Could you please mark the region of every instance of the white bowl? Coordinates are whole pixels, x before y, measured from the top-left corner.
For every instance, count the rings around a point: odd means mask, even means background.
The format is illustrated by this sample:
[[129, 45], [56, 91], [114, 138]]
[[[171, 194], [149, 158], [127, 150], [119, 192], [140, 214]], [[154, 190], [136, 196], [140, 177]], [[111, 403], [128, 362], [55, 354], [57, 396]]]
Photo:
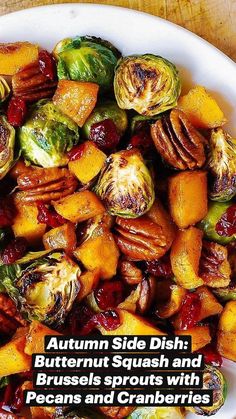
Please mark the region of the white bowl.
[[[202, 84], [212, 93], [225, 113], [228, 120], [227, 127], [232, 134], [236, 135], [236, 66], [234, 62], [216, 48], [196, 35], [174, 24], [157, 17], [124, 8], [91, 4], [65, 4], [33, 8], [24, 10], [0, 17], [0, 42], [22, 41], [26, 40], [37, 43], [50, 50], [61, 38], [84, 34], [99, 36], [112, 42], [125, 55], [135, 53], [144, 53], [151, 52], [165, 57], [174, 62], [180, 71], [183, 83], [183, 91], [187, 90], [192, 84]], [[224, 407], [213, 418], [218, 419], [236, 419], [236, 365], [232, 362], [225, 360], [222, 369], [227, 379], [229, 388], [228, 396]], [[188, 419], [200, 417], [195, 415], [188, 415]]]

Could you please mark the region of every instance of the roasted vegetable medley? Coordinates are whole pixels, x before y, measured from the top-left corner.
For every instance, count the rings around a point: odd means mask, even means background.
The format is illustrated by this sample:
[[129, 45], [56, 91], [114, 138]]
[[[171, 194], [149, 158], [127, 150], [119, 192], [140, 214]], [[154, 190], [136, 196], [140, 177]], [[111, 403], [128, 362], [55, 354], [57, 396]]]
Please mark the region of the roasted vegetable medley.
[[124, 56], [110, 43], [99, 38], [84, 36], [61, 40], [51, 53], [26, 41], [0, 45], [0, 340], [0, 417], [22, 418], [22, 391], [32, 388], [31, 358], [33, 353], [44, 352], [44, 336], [52, 334], [154, 335], [175, 334], [192, 336], [192, 350], [202, 353], [205, 359], [204, 388], [214, 390], [214, 405], [208, 408], [112, 407], [76, 410], [60, 408], [31, 407], [30, 412], [32, 419], [61, 419], [66, 418], [91, 419], [114, 418], [119, 419], [184, 418], [189, 409], [198, 415], [213, 416], [224, 404], [226, 397], [226, 381], [220, 369], [223, 357], [236, 361], [236, 141], [224, 127], [226, 120], [219, 104], [204, 86], [195, 86], [188, 92], [182, 92], [178, 69], [168, 59], [152, 54]]

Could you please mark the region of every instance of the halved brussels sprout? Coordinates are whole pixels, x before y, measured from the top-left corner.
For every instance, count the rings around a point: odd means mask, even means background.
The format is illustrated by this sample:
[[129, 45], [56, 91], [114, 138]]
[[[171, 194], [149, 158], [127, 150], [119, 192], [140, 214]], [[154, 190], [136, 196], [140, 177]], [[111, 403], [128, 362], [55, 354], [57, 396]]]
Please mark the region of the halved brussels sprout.
[[7, 99], [10, 93], [10, 88], [8, 84], [4, 78], [0, 76], [0, 105]]
[[24, 158], [35, 164], [46, 168], [52, 167], [65, 166], [68, 162], [68, 158], [66, 154], [78, 141], [79, 136], [77, 124], [68, 117], [60, 112], [58, 108], [50, 101], [43, 99], [36, 103], [33, 107], [30, 115], [23, 126], [18, 131], [19, 142]]
[[119, 60], [116, 68], [114, 82], [114, 89], [117, 102], [120, 108], [125, 109], [134, 109], [140, 114], [150, 116], [156, 115], [174, 107], [180, 94], [181, 86], [177, 69], [171, 62], [164, 58], [151, 54], [138, 55], [128, 56]]
[[212, 290], [217, 297], [222, 301], [225, 302], [233, 300], [236, 301], [236, 283], [231, 282], [228, 287], [212, 289]]
[[182, 409], [178, 407], [137, 407], [128, 417], [127, 419], [184, 419], [185, 416]]
[[14, 162], [14, 157], [15, 137], [15, 129], [9, 124], [4, 116], [0, 115], [0, 180], [6, 175], [11, 168]]
[[109, 89], [112, 85], [114, 74], [114, 70], [118, 59], [121, 55], [117, 49], [110, 43], [99, 38], [87, 36], [81, 36], [83, 37], [67, 38], [59, 42], [54, 49], [54, 54], [58, 60], [57, 71], [59, 79], [68, 79], [82, 81], [93, 82], [98, 84], [105, 90]]
[[206, 237], [211, 240], [215, 241], [220, 244], [227, 244], [235, 240], [236, 240], [236, 233], [231, 236], [222, 236], [218, 234], [216, 230], [216, 226], [219, 221], [224, 214], [225, 214], [228, 209], [233, 203], [231, 202], [224, 203], [218, 202], [211, 202], [209, 205], [208, 212], [205, 218], [200, 222], [198, 226], [203, 230]]
[[152, 178], [139, 151], [135, 149], [131, 150], [125, 150], [113, 154], [107, 159], [107, 163], [102, 171], [97, 184], [95, 187], [95, 191], [103, 201], [109, 213], [112, 215], [128, 218], [136, 218], [147, 212], [151, 207], [154, 201], [155, 197], [154, 187]]
[[89, 140], [91, 126], [96, 123], [100, 122], [106, 119], [111, 119], [115, 123], [117, 130], [120, 135], [123, 135], [127, 127], [128, 123], [126, 112], [118, 107], [117, 103], [113, 101], [108, 101], [101, 104], [97, 105], [89, 117], [86, 121], [82, 129], [85, 138]]
[[7, 292], [17, 305], [22, 314], [29, 320], [36, 319], [49, 325], [53, 325], [58, 326], [63, 323], [67, 314], [70, 310], [80, 288], [79, 281], [79, 277], [81, 272], [79, 266], [75, 263], [62, 252], [50, 252], [40, 252], [30, 253], [27, 261], [27, 256], [18, 261], [18, 263], [11, 265], [4, 265], [0, 266], [0, 281], [4, 286]]
[[221, 128], [217, 128], [212, 130], [210, 140], [210, 152], [208, 164], [211, 176], [210, 199], [223, 202], [228, 201], [233, 198], [236, 194], [236, 139], [233, 138], [228, 134]]
[[227, 393], [227, 383], [224, 376], [218, 368], [206, 364], [203, 374], [203, 389], [208, 390], [213, 390], [213, 405], [208, 407], [198, 406], [191, 408], [187, 409], [191, 411], [198, 415], [202, 415], [207, 416], [215, 415], [220, 408], [224, 405], [226, 399]]

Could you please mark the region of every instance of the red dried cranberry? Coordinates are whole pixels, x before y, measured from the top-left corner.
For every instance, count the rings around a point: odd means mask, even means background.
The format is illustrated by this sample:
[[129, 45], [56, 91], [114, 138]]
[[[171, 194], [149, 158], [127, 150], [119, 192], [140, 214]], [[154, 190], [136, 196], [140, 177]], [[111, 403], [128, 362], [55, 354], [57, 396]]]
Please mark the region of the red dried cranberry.
[[6, 411], [11, 411], [11, 405], [14, 394], [15, 388], [12, 381], [11, 380], [7, 386], [6, 386], [3, 397], [3, 400], [2, 400], [0, 405], [3, 410]]
[[13, 224], [13, 220], [15, 213], [15, 209], [9, 199], [1, 199], [0, 204], [0, 228], [9, 226]]
[[56, 79], [56, 63], [54, 57], [49, 52], [45, 50], [41, 50], [39, 53], [39, 66], [41, 73], [52, 81]]
[[11, 411], [15, 413], [19, 413], [21, 410], [23, 406], [24, 397], [23, 396], [23, 390], [21, 385], [17, 387], [15, 393], [14, 392], [14, 397], [11, 406]]
[[199, 353], [203, 354], [204, 356], [204, 361], [206, 364], [210, 364], [216, 367], [221, 367], [223, 360], [221, 356], [213, 345], [210, 344], [206, 346], [197, 351]]
[[123, 284], [121, 281], [113, 281], [109, 282], [106, 282], [95, 290], [94, 293], [96, 301], [100, 309], [105, 310], [116, 307], [122, 302], [123, 298], [123, 293], [124, 289]]
[[236, 234], [236, 204], [232, 204], [226, 211], [222, 216], [216, 225], [216, 232], [221, 236], [229, 237], [235, 234]]
[[102, 121], [95, 123], [91, 126], [89, 139], [90, 138], [98, 147], [98, 148], [105, 152], [107, 152], [111, 151], [116, 148], [120, 140], [120, 136], [118, 133], [115, 123], [110, 119], [106, 119]]
[[68, 333], [74, 334], [76, 335], [80, 334], [80, 330], [88, 323], [90, 319], [94, 316], [95, 312], [89, 307], [84, 303], [79, 304], [75, 302], [69, 315], [68, 320]]
[[144, 154], [145, 154], [153, 150], [154, 150], [153, 140], [152, 139], [149, 133], [150, 132], [143, 131], [139, 131], [139, 132], [132, 136], [130, 141], [128, 145], [128, 148], [137, 148]]
[[39, 223], [46, 224], [50, 227], [54, 228], [58, 227], [62, 225], [67, 221], [53, 209], [55, 208], [51, 208], [44, 203], [42, 202], [38, 202], [37, 205], [38, 210], [38, 214], [37, 219]]
[[94, 330], [96, 326], [101, 326], [107, 330], [113, 330], [117, 329], [120, 325], [120, 318], [118, 313], [114, 310], [109, 310], [107, 311], [95, 314], [82, 329], [80, 333], [82, 335], [86, 335], [93, 331]]
[[9, 243], [6, 247], [2, 252], [1, 257], [3, 263], [8, 265], [13, 263], [25, 255], [28, 245], [28, 244], [25, 238], [21, 237], [17, 237]]
[[9, 102], [7, 110], [7, 117], [8, 121], [12, 126], [17, 127], [21, 127], [23, 124], [26, 116], [27, 110], [26, 102], [22, 99], [16, 97], [12, 97]]
[[84, 142], [83, 144], [73, 147], [67, 154], [68, 157], [70, 161], [80, 160], [79, 159], [83, 156], [86, 146]]
[[171, 266], [170, 259], [169, 255], [166, 255], [160, 259], [151, 261], [148, 261], [145, 263], [146, 267], [146, 272], [153, 275], [157, 277], [170, 279], [173, 278], [173, 274]]
[[182, 303], [182, 305], [178, 315], [179, 319], [179, 329], [181, 330], [185, 330], [195, 326], [197, 323], [199, 319], [201, 307], [201, 301], [199, 295], [193, 292], [192, 293], [188, 292], [185, 297]]

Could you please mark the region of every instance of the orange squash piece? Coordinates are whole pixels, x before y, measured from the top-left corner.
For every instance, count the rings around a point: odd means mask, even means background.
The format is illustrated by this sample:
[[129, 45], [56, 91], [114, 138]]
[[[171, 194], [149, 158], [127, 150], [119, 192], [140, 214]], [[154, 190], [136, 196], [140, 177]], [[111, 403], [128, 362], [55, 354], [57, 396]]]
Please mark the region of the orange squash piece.
[[199, 321], [200, 321], [208, 317], [220, 314], [222, 312], [223, 308], [211, 291], [207, 288], [207, 287], [204, 286], [197, 288], [196, 293], [199, 295], [201, 303], [201, 308], [199, 317]]
[[97, 176], [101, 170], [105, 162], [107, 156], [102, 151], [98, 149], [92, 141], [87, 141], [81, 145], [81, 155], [79, 159], [69, 162], [68, 166], [70, 171], [78, 178], [81, 183], [86, 184]]
[[74, 223], [85, 221], [89, 219], [105, 212], [105, 208], [104, 207], [99, 199], [96, 194], [88, 190], [84, 190], [86, 191], [77, 192], [72, 195], [69, 195], [57, 201], [53, 202], [54, 207], [57, 212], [66, 219]]
[[96, 105], [99, 86], [95, 83], [74, 81], [70, 80], [59, 80], [57, 89], [53, 97], [53, 103], [65, 114], [70, 117], [81, 127], [82, 127], [88, 117]]
[[24, 350], [26, 342], [26, 336], [28, 332], [28, 328], [19, 328], [16, 333], [10, 341], [6, 344], [0, 348], [0, 376], [6, 376], [23, 372], [30, 370], [31, 366], [31, 357], [25, 354]]
[[174, 334], [181, 336], [190, 335], [192, 339], [192, 352], [196, 351], [202, 348], [211, 342], [211, 339], [210, 330], [209, 326], [205, 325], [206, 326], [196, 326], [192, 328], [185, 330], [177, 330]]
[[71, 252], [75, 249], [77, 240], [75, 230], [75, 225], [69, 222], [65, 224], [56, 228], [54, 228], [50, 230], [43, 235], [43, 243], [46, 250], [57, 249], [63, 249], [67, 251], [67, 252]]
[[35, 353], [44, 353], [45, 351], [44, 344], [44, 340], [45, 336], [50, 335], [61, 335], [61, 334], [51, 329], [39, 322], [35, 320], [33, 321], [32, 321], [30, 325], [28, 335], [27, 333], [26, 341], [24, 349], [25, 354], [30, 355], [34, 354]]
[[217, 337], [217, 348], [220, 354], [225, 357], [236, 362], [236, 301], [229, 301], [225, 306], [221, 315], [218, 327], [219, 329]]
[[103, 336], [130, 335], [152, 335], [156, 336], [161, 335], [167, 335], [148, 322], [143, 318], [137, 315], [121, 309], [117, 309], [120, 319], [121, 323], [119, 327], [114, 330], [107, 330], [102, 327], [98, 327]]
[[186, 230], [179, 230], [175, 239], [172, 246], [170, 256], [171, 264], [174, 275], [177, 283], [186, 289], [191, 289], [196, 288], [204, 284], [202, 279], [198, 276], [199, 264], [201, 254], [202, 244], [202, 238], [203, 234], [202, 231], [194, 227], [190, 227]]
[[227, 121], [222, 111], [218, 105], [216, 101], [206, 90], [203, 86], [195, 86], [185, 95], [181, 97], [178, 102], [178, 107], [183, 110], [190, 120], [195, 127], [200, 128], [208, 129], [218, 127], [223, 125]]
[[22, 67], [35, 61], [38, 59], [38, 55], [39, 49], [37, 45], [26, 42], [16, 42], [14, 43], [0, 43], [0, 74], [12, 76]]
[[117, 246], [115, 242], [112, 234], [108, 231], [104, 231], [101, 235], [95, 237], [91, 237], [79, 246], [74, 252], [75, 257], [82, 262], [86, 269], [91, 271], [95, 269], [100, 269], [100, 274], [102, 279], [109, 279], [113, 277], [116, 273], [118, 263], [119, 253]]
[[177, 174], [169, 178], [168, 190], [170, 210], [171, 215], [174, 221], [179, 228], [186, 228], [197, 223], [207, 215], [208, 208], [207, 191], [207, 173], [204, 171], [185, 171]]
[[94, 288], [96, 288], [97, 285], [100, 278], [100, 270], [101, 269], [97, 268], [92, 271], [86, 271], [80, 275], [79, 279], [80, 285], [81, 287], [77, 297], [77, 301], [80, 301], [91, 293]]
[[16, 210], [16, 215], [14, 218], [12, 227], [15, 237], [24, 237], [29, 243], [29, 244], [33, 246], [39, 244], [46, 229], [46, 224], [39, 223], [37, 219], [38, 211], [36, 203], [28, 203], [24, 202], [17, 198], [17, 194], [14, 199], [14, 203]]

